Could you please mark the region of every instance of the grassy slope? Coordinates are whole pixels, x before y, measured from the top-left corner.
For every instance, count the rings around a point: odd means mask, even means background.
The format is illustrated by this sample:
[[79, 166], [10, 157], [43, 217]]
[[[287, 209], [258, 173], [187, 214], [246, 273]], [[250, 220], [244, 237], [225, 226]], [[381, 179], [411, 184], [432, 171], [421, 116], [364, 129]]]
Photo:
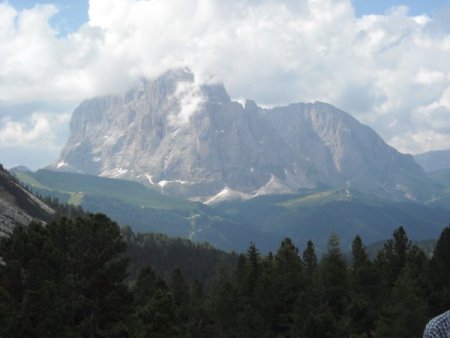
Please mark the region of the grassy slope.
[[80, 204], [84, 195], [88, 195], [101, 196], [119, 200], [135, 206], [162, 209], [173, 209], [192, 210], [196, 208], [196, 204], [182, 199], [163, 195], [136, 182], [124, 180], [106, 178], [88, 175], [69, 173], [61, 173], [44, 170], [40, 170], [34, 173], [28, 172], [20, 172], [16, 174], [19, 180], [32, 187], [43, 189], [53, 190], [70, 194], [71, 198], [70, 202], [74, 204]]

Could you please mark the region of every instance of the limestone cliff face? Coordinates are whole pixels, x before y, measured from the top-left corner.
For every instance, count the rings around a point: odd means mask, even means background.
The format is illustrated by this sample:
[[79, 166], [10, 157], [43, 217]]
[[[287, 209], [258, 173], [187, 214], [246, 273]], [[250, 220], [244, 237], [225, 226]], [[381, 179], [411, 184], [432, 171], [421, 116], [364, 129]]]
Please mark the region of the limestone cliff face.
[[351, 187], [382, 196], [415, 199], [420, 195], [418, 187], [427, 180], [423, 172], [410, 156], [401, 154], [389, 146], [370, 128], [361, 124], [349, 115], [326, 103], [298, 104], [262, 110], [254, 101], [247, 101], [244, 106], [231, 100], [222, 84], [198, 84], [188, 69], [175, 69], [154, 80], [144, 80], [124, 95], [95, 98], [84, 102], [74, 111], [70, 125], [71, 135], [54, 169], [77, 171], [90, 174], [138, 180], [168, 193], [205, 201], [215, 196], [249, 197], [260, 194], [285, 193], [294, 192], [301, 188], [312, 188], [322, 184], [338, 187]]

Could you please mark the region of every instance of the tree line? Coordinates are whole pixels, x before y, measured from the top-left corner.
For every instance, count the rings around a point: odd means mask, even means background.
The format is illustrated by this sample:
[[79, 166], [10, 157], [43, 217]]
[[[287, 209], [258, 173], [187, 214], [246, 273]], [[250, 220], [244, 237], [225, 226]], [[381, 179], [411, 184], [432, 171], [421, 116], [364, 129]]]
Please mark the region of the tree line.
[[[329, 238], [327, 251], [321, 258], [317, 257], [313, 243], [309, 241], [304, 251], [300, 252], [290, 239], [283, 240], [277, 252], [262, 256], [254, 244], [250, 244], [246, 253], [233, 258], [219, 255], [213, 263], [205, 259], [196, 269], [210, 271], [213, 264], [215, 272], [206, 279], [197, 278], [199, 271], [190, 275], [182, 266], [164, 274], [158, 273], [153, 267], [142, 264], [142, 236], [132, 234], [131, 230], [122, 231], [116, 224], [103, 214], [86, 214], [75, 219], [63, 218], [44, 225], [34, 222], [27, 227], [16, 227], [11, 237], [0, 239], [0, 336], [5, 337], [322, 337], [420, 337], [429, 318], [448, 309], [450, 305], [450, 226], [444, 229], [438, 241], [432, 258], [428, 258], [421, 249], [411, 244], [404, 229], [399, 226], [374, 259], [369, 259], [363, 241], [357, 235], [352, 244], [351, 260], [347, 261], [340, 248], [338, 236], [334, 234]], [[140, 257], [139, 272], [130, 280], [130, 259], [127, 254], [126, 238], [133, 238], [135, 256]], [[164, 259], [160, 256], [158, 270], [164, 267]], [[180, 255], [189, 256], [189, 251], [179, 249]], [[197, 253], [194, 260], [202, 261], [201, 255]]]

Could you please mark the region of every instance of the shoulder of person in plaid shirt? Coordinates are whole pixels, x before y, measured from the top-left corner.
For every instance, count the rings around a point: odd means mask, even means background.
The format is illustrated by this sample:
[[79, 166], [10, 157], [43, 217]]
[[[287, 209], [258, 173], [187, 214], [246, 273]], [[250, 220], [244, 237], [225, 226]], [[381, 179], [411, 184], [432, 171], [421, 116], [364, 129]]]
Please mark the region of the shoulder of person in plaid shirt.
[[427, 323], [424, 333], [423, 338], [450, 338], [450, 310], [433, 318]]

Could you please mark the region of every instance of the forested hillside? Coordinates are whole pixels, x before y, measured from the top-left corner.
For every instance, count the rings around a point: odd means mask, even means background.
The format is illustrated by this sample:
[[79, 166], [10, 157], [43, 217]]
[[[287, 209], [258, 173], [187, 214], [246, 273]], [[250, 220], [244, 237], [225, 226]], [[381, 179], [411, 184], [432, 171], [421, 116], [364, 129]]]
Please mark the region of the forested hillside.
[[[135, 235], [128, 229], [121, 233], [118, 225], [102, 214], [91, 214], [72, 220], [64, 218], [44, 226], [36, 222], [27, 227], [16, 227], [11, 237], [3, 239], [0, 244], [0, 255], [5, 262], [0, 267], [0, 336], [65, 337], [69, 336], [144, 337], [420, 337], [426, 322], [430, 317], [445, 310], [450, 302], [450, 228], [444, 229], [431, 259], [410, 242], [403, 228], [399, 227], [374, 260], [369, 259], [364, 245], [358, 236], [353, 241], [351, 262], [346, 262], [340, 248], [339, 238], [334, 234], [330, 236], [326, 253], [320, 259], [315, 252], [314, 244], [310, 241], [302, 254], [287, 237], [274, 254], [261, 255], [255, 245], [250, 244], [247, 253], [239, 255], [237, 262], [205, 245], [191, 245], [196, 254], [181, 248], [186, 245], [156, 235]], [[180, 252], [171, 258], [183, 256], [179, 262], [184, 265], [159, 275], [152, 266], [144, 267], [147, 263], [160, 264], [166, 256], [160, 253], [151, 253], [152, 244], [145, 249], [147, 243], [160, 243], [165, 241]], [[130, 261], [128, 257], [125, 239], [130, 243], [129, 252], [140, 272], [135, 280], [130, 281], [127, 277]], [[193, 264], [198, 261], [198, 268], [208, 272], [219, 260], [209, 284], [199, 280]], [[136, 256], [148, 257], [136, 264]], [[169, 260], [162, 264], [172, 265]]]
[[183, 275], [188, 281], [192, 281], [196, 280], [206, 285], [210, 284], [215, 274], [219, 264], [226, 264], [230, 266], [235, 266], [238, 255], [233, 253], [226, 253], [213, 247], [207, 243], [196, 243], [189, 240], [177, 237], [169, 237], [165, 235], [156, 233], [133, 233], [130, 227], [125, 227], [122, 231], [123, 237], [127, 245], [127, 254], [130, 258], [129, 273], [129, 279], [132, 281], [136, 279], [143, 268], [150, 266], [162, 276], [165, 280], [169, 280], [170, 276], [175, 269], [179, 268]]
[[[135, 281], [142, 268], [150, 266], [168, 281], [173, 270], [179, 268], [188, 281], [192, 281], [196, 279], [203, 283], [208, 284], [214, 275], [217, 267], [220, 262], [224, 262], [233, 266], [237, 263], [237, 254], [224, 252], [215, 248], [206, 242], [201, 243], [178, 237], [172, 237], [162, 234], [153, 232], [141, 233], [135, 233], [128, 225], [121, 227], [121, 235], [127, 246], [126, 254], [130, 259], [127, 271], [128, 275], [127, 280], [131, 282]], [[85, 218], [89, 215], [81, 207], [59, 202], [56, 198], [45, 197], [43, 200], [46, 204], [51, 206], [56, 212], [55, 219], [60, 220], [63, 218]]]

